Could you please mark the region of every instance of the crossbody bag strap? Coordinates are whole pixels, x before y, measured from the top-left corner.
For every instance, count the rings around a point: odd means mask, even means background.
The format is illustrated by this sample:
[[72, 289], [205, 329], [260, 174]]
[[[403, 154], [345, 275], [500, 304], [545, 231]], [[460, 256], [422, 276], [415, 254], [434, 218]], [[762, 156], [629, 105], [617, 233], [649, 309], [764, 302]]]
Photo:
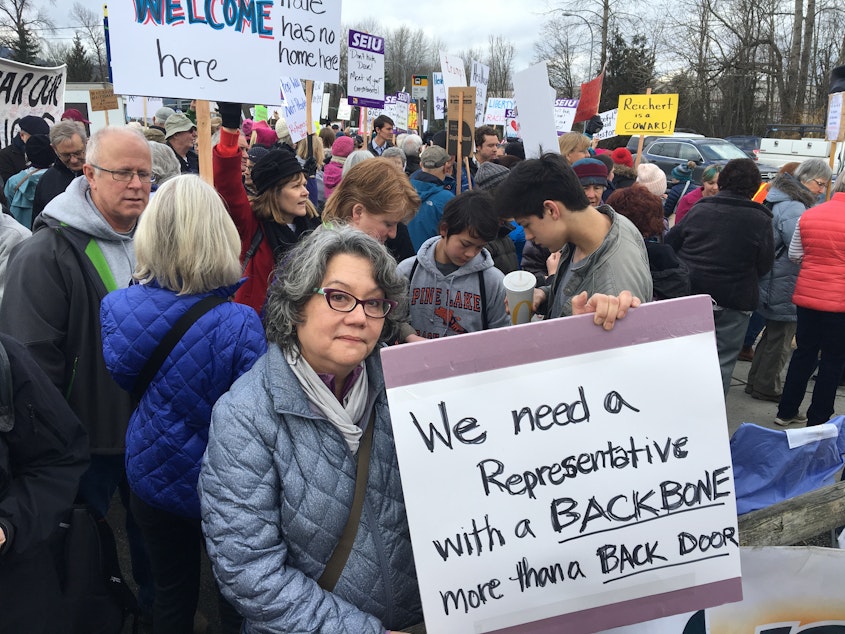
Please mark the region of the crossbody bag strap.
[[132, 395], [138, 402], [146, 391], [149, 385], [174, 347], [192, 325], [203, 315], [216, 306], [225, 303], [227, 299], [214, 295], [210, 295], [194, 303], [178, 320], [158, 345], [140, 372], [132, 390]]
[[375, 422], [375, 404], [373, 407], [368, 425], [363, 435], [359, 446], [356, 479], [353, 501], [348, 520], [338, 543], [317, 583], [325, 590], [331, 592], [334, 588], [349, 557], [359, 527], [367, 485], [369, 466]]

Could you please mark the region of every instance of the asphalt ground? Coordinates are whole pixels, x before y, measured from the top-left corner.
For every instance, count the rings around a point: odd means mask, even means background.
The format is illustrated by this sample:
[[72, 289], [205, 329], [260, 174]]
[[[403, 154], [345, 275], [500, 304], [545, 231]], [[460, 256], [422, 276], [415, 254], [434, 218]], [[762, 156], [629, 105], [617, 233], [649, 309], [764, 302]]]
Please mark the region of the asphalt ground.
[[[730, 387], [726, 402], [726, 415], [729, 433], [732, 435], [743, 422], [755, 423], [773, 429], [783, 429], [773, 423], [777, 412], [777, 403], [753, 399], [744, 392], [747, 376], [751, 363], [744, 361], [738, 361], [734, 370]], [[204, 558], [198, 611], [207, 622], [205, 629], [198, 627], [194, 631], [209, 634], [222, 634], [218, 616], [216, 592], [208, 560]], [[136, 589], [131, 578], [129, 559], [124, 523], [124, 513], [121, 505], [116, 496], [112, 505], [109, 518], [117, 538], [121, 567], [131, 586]], [[801, 544], [828, 547], [833, 546], [830, 534], [824, 534]], [[835, 414], [845, 414], [845, 388], [838, 388], [835, 406]], [[800, 413], [806, 413], [814, 383], [811, 379], [808, 385], [806, 397], [800, 409]], [[140, 629], [142, 634], [151, 633], [153, 627], [143, 624]], [[125, 634], [130, 634], [131, 629], [128, 623], [124, 630]], [[784, 367], [783, 378], [787, 371]]]

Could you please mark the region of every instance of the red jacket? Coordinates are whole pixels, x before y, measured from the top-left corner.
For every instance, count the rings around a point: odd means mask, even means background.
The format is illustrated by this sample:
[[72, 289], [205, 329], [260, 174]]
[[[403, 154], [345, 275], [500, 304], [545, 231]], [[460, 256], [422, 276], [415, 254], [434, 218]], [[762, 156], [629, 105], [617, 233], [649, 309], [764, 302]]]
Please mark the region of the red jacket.
[[[229, 213], [237, 228], [241, 239], [241, 262], [249, 250], [260, 224], [254, 215], [242, 181], [240, 153], [237, 144], [239, 136], [221, 128], [220, 142], [213, 148], [213, 170], [215, 187], [227, 205]], [[270, 278], [274, 267], [273, 252], [267, 239], [262, 239], [257, 249], [247, 264], [244, 275], [248, 278], [235, 294], [235, 301], [253, 307], [259, 314], [265, 302]]]
[[834, 194], [830, 201], [807, 210], [801, 217], [798, 224], [804, 255], [793, 295], [793, 301], [796, 305], [819, 311], [845, 313], [845, 193], [840, 192]]

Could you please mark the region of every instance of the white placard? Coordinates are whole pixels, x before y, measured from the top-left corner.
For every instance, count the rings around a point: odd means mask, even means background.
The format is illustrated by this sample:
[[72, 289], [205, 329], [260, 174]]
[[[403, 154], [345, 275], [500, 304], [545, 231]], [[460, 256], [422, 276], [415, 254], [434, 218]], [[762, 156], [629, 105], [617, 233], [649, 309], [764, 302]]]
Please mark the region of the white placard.
[[476, 108], [475, 127], [481, 127], [485, 123], [485, 109], [487, 89], [490, 71], [489, 67], [473, 59], [471, 73], [471, 81], [470, 85], [476, 87]]
[[[735, 498], [727, 429], [709, 300], [701, 296], [670, 305], [648, 304], [624, 333], [605, 334], [593, 325], [590, 317], [556, 320], [479, 333], [382, 351], [390, 408], [427, 630], [440, 633], [487, 632], [560, 616], [573, 632], [606, 629], [611, 621], [598, 619], [603, 628], [587, 629], [576, 623], [601, 611], [614, 615], [614, 626], [715, 605], [729, 599], [712, 601], [715, 585], [730, 587], [736, 601], [740, 570]], [[667, 340], [665, 327], [682, 316], [709, 327]], [[684, 374], [685, 380], [669, 392], [653, 376]], [[667, 593], [697, 597], [690, 601], [652, 598]], [[564, 348], [577, 353], [559, 355]]]
[[338, 120], [345, 121], [349, 121], [351, 118], [351, 108], [346, 97], [339, 99], [337, 116]]
[[339, 78], [341, 26], [341, 2], [325, 0], [279, 0], [259, 0], [237, 3], [202, 2], [175, 0], [116, 0], [108, 4], [113, 78], [116, 94], [163, 94], [175, 97], [253, 103], [277, 103], [279, 98], [274, 81], [256, 81], [254, 74], [244, 70], [260, 66], [263, 77], [291, 76], [305, 79], [337, 83]]
[[434, 107], [434, 120], [442, 120], [445, 116], [445, 109], [447, 96], [446, 89], [444, 82], [443, 74], [439, 72], [432, 72], [433, 87]]
[[565, 133], [571, 131], [575, 116], [579, 100], [577, 99], [555, 99], [554, 106], [555, 128], [558, 133]]
[[126, 111], [126, 116], [131, 119], [142, 121], [145, 119], [144, 111], [146, 107], [146, 121], [152, 122], [156, 111], [163, 106], [163, 102], [161, 98], [156, 98], [124, 95], [123, 99]]
[[601, 131], [595, 134], [593, 138], [597, 140], [607, 139], [616, 136], [616, 120], [618, 109], [616, 108], [600, 113], [598, 113], [604, 125]]
[[38, 67], [0, 58], [0, 76], [3, 80], [0, 84], [0, 118], [4, 124], [0, 144], [5, 148], [19, 131], [18, 122], [22, 117], [30, 115], [44, 118], [50, 125], [59, 121], [64, 108], [64, 99], [66, 80], [66, 66], [52, 67]]
[[399, 132], [408, 132], [408, 126], [410, 99], [410, 94], [408, 93], [398, 92], [395, 96], [393, 115], [394, 126], [398, 129]]
[[546, 152], [559, 152], [555, 125], [553, 101], [553, 91], [549, 84], [546, 62], [541, 62], [514, 75], [514, 90], [515, 100], [519, 113], [519, 127], [525, 150], [526, 158], [535, 158]]
[[460, 57], [450, 55], [441, 51], [440, 55], [443, 84], [446, 89], [453, 87], [467, 87], [466, 74], [463, 61]]
[[294, 144], [308, 135], [307, 114], [307, 105], [306, 98], [303, 86], [299, 79], [284, 77], [280, 79], [281, 91], [284, 96], [283, 111], [283, 117], [287, 124]]
[[350, 30], [348, 40], [348, 99], [353, 106], [382, 108], [384, 103], [384, 39], [366, 33]]
[[330, 97], [331, 97], [330, 93], [326, 92], [327, 93], [323, 93], [321, 110], [320, 117], [323, 119], [328, 119], [329, 115], [330, 101]]
[[826, 139], [829, 141], [838, 141], [841, 133], [842, 116], [843, 96], [844, 93], [840, 92], [829, 95], [829, 105], [826, 129]]
[[319, 81], [314, 81], [312, 87], [312, 101], [311, 105], [312, 123], [311, 131], [314, 132], [320, 128], [320, 119], [322, 115], [323, 105], [323, 89], [324, 83]]
[[514, 100], [503, 98], [489, 98], [487, 101], [484, 124], [495, 125], [506, 125], [506, 111], [514, 109]]

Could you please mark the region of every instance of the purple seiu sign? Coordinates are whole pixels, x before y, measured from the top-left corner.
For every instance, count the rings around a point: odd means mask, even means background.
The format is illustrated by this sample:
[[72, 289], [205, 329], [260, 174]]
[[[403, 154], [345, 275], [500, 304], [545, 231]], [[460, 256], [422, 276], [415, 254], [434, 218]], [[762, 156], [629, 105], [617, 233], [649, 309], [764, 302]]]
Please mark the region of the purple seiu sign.
[[350, 30], [348, 40], [348, 99], [350, 104], [354, 106], [378, 108], [384, 108], [384, 39], [370, 34]]

